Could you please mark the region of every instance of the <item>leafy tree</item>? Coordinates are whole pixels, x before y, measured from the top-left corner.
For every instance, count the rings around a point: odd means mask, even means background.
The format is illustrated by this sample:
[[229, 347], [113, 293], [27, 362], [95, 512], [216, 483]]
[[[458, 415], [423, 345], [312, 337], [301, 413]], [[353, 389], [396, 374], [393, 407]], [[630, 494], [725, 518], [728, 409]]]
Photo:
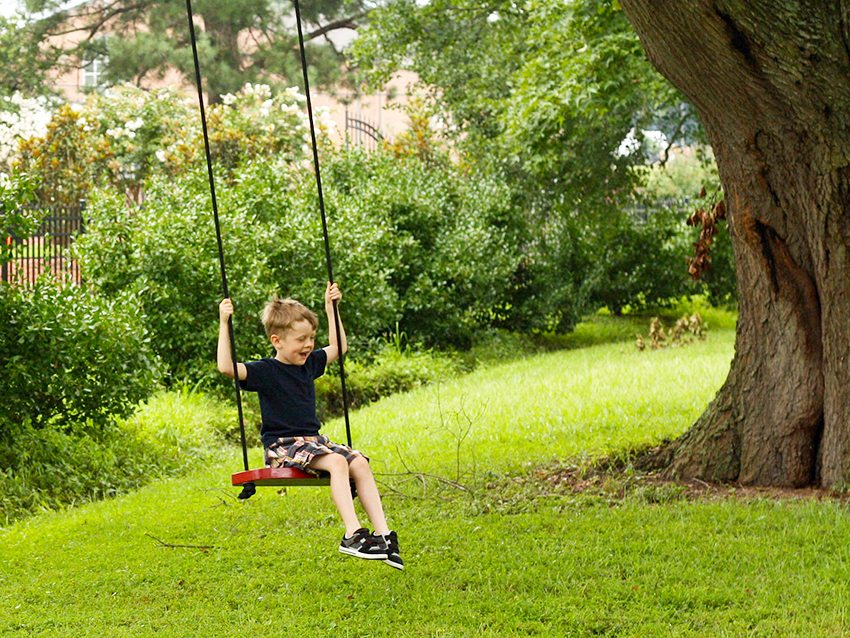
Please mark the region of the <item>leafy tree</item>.
[[[61, 0], [26, 0], [30, 12], [46, 12], [50, 14], [33, 25], [44, 43], [59, 34], [78, 33], [81, 37], [79, 44], [41, 46], [41, 59], [49, 65], [63, 59], [80, 68], [95, 55], [105, 56], [107, 81], [112, 84], [127, 81], [138, 84], [151, 77], [161, 77], [169, 68], [177, 69], [192, 83], [194, 78], [185, 3], [154, 0], [116, 0], [106, 3], [87, 3], [81, 7], [63, 10]], [[197, 0], [193, 6], [197, 21], [199, 54], [207, 90], [213, 102], [228, 93], [234, 93], [247, 82], [299, 84], [301, 78], [296, 36], [292, 23], [292, 6], [287, 0]], [[315, 85], [331, 86], [340, 82], [342, 58], [328, 37], [335, 30], [356, 28], [365, 15], [363, 0], [324, 0], [305, 4], [302, 15], [305, 26], [305, 38], [311, 45], [310, 58]]]
[[[147, 91], [126, 84], [89, 96], [80, 108], [63, 105], [54, 114], [44, 135], [21, 140], [14, 167], [27, 174], [37, 187], [41, 201], [71, 204], [84, 198], [95, 185], [107, 184], [137, 200], [146, 178], [153, 173], [176, 176], [203, 162], [203, 145], [197, 112], [193, 104], [169, 88]], [[276, 154], [294, 162], [306, 155], [306, 118], [300, 107], [303, 97], [297, 90], [291, 89], [275, 94], [266, 85], [247, 85], [235, 94], [225, 94], [221, 103], [213, 105], [207, 112], [214, 157], [225, 171], [224, 178], [238, 164], [259, 155]], [[316, 118], [321, 134], [330, 126], [320, 109]]]
[[754, 0], [750, 2], [647, 0], [620, 0], [652, 61], [696, 106], [717, 159], [734, 249], [740, 308], [735, 357], [728, 377], [718, 396], [690, 431], [666, 450], [671, 474], [761, 485], [845, 487], [850, 483], [850, 350], [850, 240], [850, 99], [847, 8], [842, 4], [809, 0]]
[[[46, 93], [45, 77], [48, 70], [52, 67], [51, 60], [39, 55], [40, 32], [34, 25], [18, 19], [0, 17], [0, 97], [9, 97], [16, 94], [26, 97], [40, 96]], [[4, 110], [11, 105], [0, 100], [0, 107]]]
[[457, 141], [480, 157], [495, 157], [515, 186], [523, 184], [534, 208], [542, 210], [609, 207], [628, 198], [640, 174], [633, 169], [646, 163], [643, 153], [617, 153], [622, 141], [633, 130], [637, 136], [647, 127], [664, 129], [671, 141], [693, 132], [695, 119], [689, 105], [645, 60], [637, 38], [617, 4], [598, 0], [534, 1], [520, 5], [504, 0], [482, 4], [468, 0], [437, 0], [423, 5], [412, 0], [393, 0], [370, 14], [370, 21], [353, 45], [354, 55], [373, 82], [382, 82], [397, 68], [414, 70], [429, 88]]
[[[700, 130], [690, 105], [646, 60], [638, 40], [618, 4], [600, 0], [534, 0], [520, 5], [504, 0], [481, 3], [468, 0], [436, 0], [425, 4], [409, 0], [393, 0], [370, 14], [370, 21], [353, 44], [354, 55], [372, 82], [383, 82], [396, 68], [415, 70], [430, 89], [431, 107], [445, 121], [444, 132], [476, 163], [502, 177], [514, 193], [514, 201], [531, 223], [526, 250], [531, 258], [516, 294], [533, 299], [572, 300], [565, 315], [552, 326], [568, 330], [580, 309], [607, 303], [614, 311], [696, 291], [686, 277], [687, 238], [683, 221], [643, 198], [635, 202], [635, 191], [646, 182], [648, 160], [666, 160], [670, 147], [656, 148], [644, 139], [644, 129], [663, 130], [667, 142], [699, 140]], [[659, 214], [650, 224], [626, 212], [638, 203]]]

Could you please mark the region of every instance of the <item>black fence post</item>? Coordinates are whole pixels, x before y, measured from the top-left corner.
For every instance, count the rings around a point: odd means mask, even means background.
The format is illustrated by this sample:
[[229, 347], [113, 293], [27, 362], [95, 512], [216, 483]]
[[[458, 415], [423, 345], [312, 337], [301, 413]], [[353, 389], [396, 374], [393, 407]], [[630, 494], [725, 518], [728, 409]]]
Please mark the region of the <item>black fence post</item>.
[[33, 206], [35, 210], [48, 210], [37, 231], [32, 236], [25, 238], [17, 237], [5, 230], [0, 237], [6, 245], [8, 259], [4, 260], [0, 272], [3, 282], [30, 285], [34, 283], [47, 267], [58, 277], [77, 285], [83, 285], [80, 267], [74, 256], [72, 245], [78, 235], [85, 231], [84, 214], [86, 207], [86, 200], [80, 200], [76, 205], [66, 206], [57, 205], [43, 206]]

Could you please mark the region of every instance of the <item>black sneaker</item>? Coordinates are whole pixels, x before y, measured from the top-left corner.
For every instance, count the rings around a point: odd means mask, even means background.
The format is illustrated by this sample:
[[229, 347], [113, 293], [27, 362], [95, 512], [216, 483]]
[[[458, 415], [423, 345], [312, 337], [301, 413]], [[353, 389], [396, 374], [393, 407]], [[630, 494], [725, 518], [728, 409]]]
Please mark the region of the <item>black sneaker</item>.
[[400, 556], [398, 540], [397, 535], [395, 531], [391, 531], [383, 537], [386, 544], [387, 557], [384, 560], [385, 563], [397, 569], [402, 570], [404, 569], [404, 564]]
[[368, 529], [360, 528], [349, 538], [343, 537], [339, 547], [340, 552], [349, 555], [372, 560], [385, 560], [388, 558], [387, 547], [383, 540], [379, 541], [374, 538], [370, 533]]

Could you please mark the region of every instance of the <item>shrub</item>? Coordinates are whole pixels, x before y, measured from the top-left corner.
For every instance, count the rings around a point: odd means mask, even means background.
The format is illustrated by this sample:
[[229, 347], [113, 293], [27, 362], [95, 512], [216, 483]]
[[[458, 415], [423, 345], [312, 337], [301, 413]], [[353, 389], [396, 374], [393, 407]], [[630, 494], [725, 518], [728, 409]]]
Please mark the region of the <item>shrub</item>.
[[176, 475], [220, 452], [226, 440], [238, 440], [238, 425], [234, 408], [226, 408], [206, 395], [183, 388], [174, 392], [158, 392], [143, 403], [126, 419], [117, 419], [101, 431], [35, 427], [29, 418], [6, 430], [0, 441], [0, 458], [5, 459], [0, 474], [0, 525], [40, 510], [53, 510], [67, 505], [114, 496], [137, 488], [158, 477]]
[[67, 431], [57, 428], [35, 427], [29, 419], [17, 425], [11, 440], [8, 431], [0, 442], [0, 455], [5, 459], [0, 470], [0, 521], [8, 522], [34, 512], [56, 509], [69, 504], [91, 501], [124, 493], [147, 482], [151, 476], [160, 474], [154, 454], [129, 433], [114, 427], [101, 432], [87, 431]]
[[689, 293], [700, 292], [690, 281], [687, 274], [687, 259], [690, 249], [690, 233], [685, 224], [685, 217], [678, 208], [659, 205], [648, 211], [645, 221], [628, 212], [612, 214], [593, 241], [594, 253], [605, 256], [593, 262], [587, 283], [588, 293], [595, 307], [606, 306], [615, 314], [619, 314], [628, 306], [634, 309], [663, 303]]
[[[77, 241], [77, 248], [87, 283], [105, 297], [128, 296], [143, 310], [151, 335], [150, 346], [167, 366], [166, 382], [187, 378], [210, 377], [214, 372], [216, 330], [210, 328], [217, 319], [217, 305], [222, 296], [215, 237], [204, 175], [199, 171], [191, 173], [188, 179], [174, 180], [156, 178], [149, 182], [148, 200], [144, 206], [128, 208], [121, 197], [105, 191], [97, 191], [88, 209], [88, 232]], [[257, 223], [247, 208], [237, 206], [229, 209], [223, 232], [231, 285], [236, 302], [238, 325], [244, 325], [242, 318], [252, 316], [275, 288], [264, 275], [263, 252], [267, 252], [270, 238], [267, 225]], [[240, 331], [236, 344], [251, 353], [260, 347], [257, 331]]]
[[[385, 347], [369, 362], [346, 361], [346, 385], [349, 407], [357, 408], [392, 394], [409, 391], [421, 386], [451, 378], [459, 372], [461, 366], [452, 356], [427, 350], [400, 349], [390, 345]], [[316, 380], [317, 399], [322, 418], [343, 414], [343, 402], [337, 368], [333, 367], [329, 373]]]
[[[484, 179], [470, 179], [447, 161], [439, 165], [414, 158], [396, 159], [383, 155], [344, 151], [328, 152], [325, 159], [327, 211], [335, 269], [345, 295], [342, 309], [354, 350], [365, 350], [398, 322], [419, 344], [465, 345], [478, 327], [497, 320], [510, 306], [512, 274], [519, 261], [520, 223], [515, 220], [498, 183]], [[89, 203], [88, 233], [77, 242], [86, 281], [105, 295], [128, 294], [142, 306], [153, 335], [152, 346], [168, 367], [171, 381], [214, 376], [214, 354], [217, 329], [217, 306], [221, 293], [216, 246], [205, 173], [194, 170], [179, 180], [153, 177], [148, 183], [146, 205], [128, 209], [121, 197], [101, 191]], [[237, 351], [241, 360], [269, 355], [270, 348], [257, 318], [264, 303], [274, 293], [296, 297], [313, 309], [322, 309], [326, 273], [320, 220], [313, 177], [281, 159], [248, 161], [233, 171], [233, 185], [219, 192], [223, 239], [231, 291], [234, 298]]]
[[[0, 408], [0, 439], [16, 425], [26, 421], [35, 429], [99, 432], [109, 427], [112, 417], [129, 414], [137, 403], [153, 391], [159, 375], [159, 363], [151, 351], [148, 334], [138, 303], [126, 294], [107, 300], [74, 286], [60, 288], [51, 277], [41, 277], [33, 288], [19, 289], [0, 283], [0, 342], [3, 348], [0, 370], [4, 383], [4, 396]], [[3, 458], [1, 465], [9, 467], [12, 460]]]

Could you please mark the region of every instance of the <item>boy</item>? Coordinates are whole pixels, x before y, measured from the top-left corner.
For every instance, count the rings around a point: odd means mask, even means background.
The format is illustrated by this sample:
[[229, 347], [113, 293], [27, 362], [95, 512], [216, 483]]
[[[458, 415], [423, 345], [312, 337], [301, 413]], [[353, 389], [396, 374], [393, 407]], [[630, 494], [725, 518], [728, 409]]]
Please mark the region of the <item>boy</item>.
[[[274, 299], [265, 305], [262, 322], [276, 353], [274, 357], [246, 363], [237, 363], [238, 378], [243, 389], [258, 392], [262, 419], [261, 434], [267, 465], [273, 467], [296, 467], [312, 473], [327, 472], [330, 476], [331, 495], [345, 526], [345, 534], [339, 546], [339, 552], [362, 558], [381, 560], [398, 569], [403, 569], [396, 533], [388, 528], [378, 490], [367, 459], [361, 453], [346, 446], [334, 443], [319, 433], [320, 423], [316, 414], [314, 379], [323, 374], [327, 365], [339, 357], [338, 342], [347, 351], [346, 335], [340, 320], [340, 341], [337, 340], [333, 303], [343, 297], [337, 285], [328, 283], [325, 295], [325, 309], [328, 320], [330, 346], [313, 350], [318, 320], [314, 313], [294, 299]], [[224, 299], [219, 305], [220, 325], [217, 352], [218, 370], [230, 378], [234, 376], [227, 320], [234, 314], [231, 299]], [[354, 506], [349, 480], [354, 481], [362, 505], [375, 529], [374, 534], [361, 527]]]

